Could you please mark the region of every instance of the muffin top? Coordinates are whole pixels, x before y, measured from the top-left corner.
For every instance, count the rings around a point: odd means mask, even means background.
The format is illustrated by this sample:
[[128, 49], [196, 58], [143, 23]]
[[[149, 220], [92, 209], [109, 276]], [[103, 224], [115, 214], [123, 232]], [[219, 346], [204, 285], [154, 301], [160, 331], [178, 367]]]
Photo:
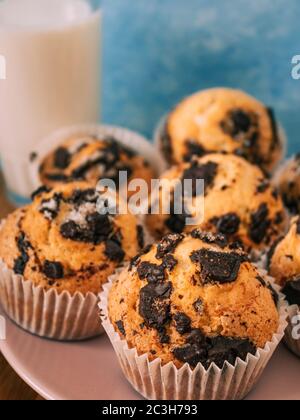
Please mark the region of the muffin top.
[[298, 304], [300, 307], [300, 217], [298, 216], [291, 221], [291, 225], [289, 230], [285, 237], [281, 238], [279, 241], [275, 242], [269, 254], [269, 267], [270, 273], [276, 280], [279, 285], [283, 288], [283, 292], [286, 296], [289, 303], [292, 304]]
[[40, 179], [42, 184], [53, 187], [63, 182], [82, 181], [86, 181], [96, 185], [100, 178], [106, 178], [114, 180], [119, 188], [123, 187], [119, 183], [119, 172], [126, 172], [129, 180], [136, 178], [145, 179], [149, 184], [153, 176], [153, 172], [143, 157], [139, 156], [132, 150], [124, 146], [114, 138], [99, 139], [96, 137], [81, 137], [69, 138], [55, 150], [45, 157], [40, 167]]
[[[234, 241], [239, 241], [245, 246], [245, 250], [260, 250], [272, 244], [285, 228], [286, 224], [286, 213], [281, 198], [260, 169], [243, 159], [233, 155], [212, 154], [199, 158], [195, 158], [189, 163], [185, 163], [175, 166], [162, 175], [162, 179], [175, 180], [174, 192], [178, 185], [182, 185], [183, 181], [204, 179], [204, 191], [197, 195], [196, 188], [192, 201], [192, 210], [186, 209], [180, 214], [175, 214], [174, 208], [175, 194], [171, 195], [171, 215], [161, 214], [149, 214], [146, 219], [146, 223], [153, 234], [160, 237], [169, 232], [180, 233], [184, 231], [189, 231], [195, 227], [199, 227], [205, 230], [223, 234]], [[192, 226], [186, 224], [190, 214], [195, 215], [194, 211], [202, 206], [204, 210], [203, 217]], [[161, 210], [165, 192], [163, 188], [159, 194]]]
[[42, 188], [37, 191], [31, 204], [12, 213], [3, 224], [0, 231], [0, 256], [7, 266], [17, 274], [23, 275], [25, 280], [30, 280], [37, 286], [41, 286], [45, 289], [55, 288], [59, 293], [65, 290], [73, 294], [77, 291], [84, 294], [88, 292], [99, 293], [101, 286], [114, 271], [117, 266], [125, 260], [130, 260], [139, 250], [143, 243], [143, 231], [132, 214], [115, 216], [103, 215], [99, 211], [99, 195], [85, 183], [69, 183], [50, 190]]
[[260, 166], [267, 172], [272, 171], [282, 156], [282, 145], [272, 110], [242, 91], [222, 88], [216, 88], [198, 92], [182, 101], [168, 116], [162, 139], [164, 154], [170, 163], [177, 163], [183, 161], [189, 161], [193, 155], [202, 156], [208, 153], [232, 153], [244, 157], [249, 161]]
[[283, 199], [283, 201], [290, 213], [295, 215], [300, 213], [300, 154], [297, 154], [286, 162], [279, 172], [275, 179], [276, 184]]
[[148, 353], [151, 360], [160, 357], [164, 365], [172, 361], [180, 368], [185, 362], [194, 368], [200, 361], [207, 369], [213, 361], [221, 368], [225, 360], [234, 365], [237, 356], [245, 360], [248, 353], [255, 354], [257, 349], [265, 346], [277, 330], [279, 322], [278, 311], [276, 307], [277, 297], [276, 293], [266, 282], [255, 266], [249, 262], [247, 255], [233, 244], [228, 244], [225, 237], [196, 230], [189, 235], [171, 234], [163, 238], [161, 242], [146, 250], [132, 261], [129, 269], [124, 270], [113, 285], [109, 295], [108, 311], [110, 320], [121, 337], [127, 341], [130, 348], [136, 348], [139, 354]]

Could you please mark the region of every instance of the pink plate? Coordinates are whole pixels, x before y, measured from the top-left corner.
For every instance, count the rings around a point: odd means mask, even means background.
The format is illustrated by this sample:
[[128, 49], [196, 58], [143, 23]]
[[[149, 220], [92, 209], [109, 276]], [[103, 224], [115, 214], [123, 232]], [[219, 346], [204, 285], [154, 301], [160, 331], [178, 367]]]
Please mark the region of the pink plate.
[[[42, 339], [27, 333], [7, 319], [6, 340], [0, 340], [0, 348], [4, 356], [18, 374], [38, 393], [43, 397], [50, 400], [136, 400], [141, 398], [133, 389], [123, 376], [112, 348], [107, 337], [103, 336], [97, 339], [79, 343], [61, 343]], [[276, 353], [264, 373], [262, 378], [257, 387], [253, 390], [247, 399], [256, 400], [300, 400], [300, 361], [282, 346]]]

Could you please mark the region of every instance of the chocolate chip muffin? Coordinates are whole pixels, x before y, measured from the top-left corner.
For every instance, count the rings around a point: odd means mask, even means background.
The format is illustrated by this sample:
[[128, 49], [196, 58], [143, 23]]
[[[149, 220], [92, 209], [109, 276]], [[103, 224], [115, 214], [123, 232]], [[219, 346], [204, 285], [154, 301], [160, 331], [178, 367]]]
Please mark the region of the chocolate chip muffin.
[[247, 254], [235, 245], [229, 244], [224, 236], [195, 230], [190, 234], [170, 234], [132, 260], [129, 268], [124, 270], [113, 285], [109, 294], [108, 309], [109, 318], [115, 329], [131, 348], [136, 348], [139, 354], [147, 353], [151, 361], [160, 357], [164, 365], [172, 361], [179, 368], [187, 363], [194, 369], [199, 362], [207, 369], [213, 362], [221, 368], [226, 360], [233, 365], [238, 357], [245, 360], [248, 354], [255, 354], [258, 348], [263, 348], [277, 330], [279, 323], [279, 315], [276, 305], [278, 296], [253, 264], [249, 262]]
[[193, 155], [202, 156], [208, 153], [232, 153], [245, 158], [252, 163], [260, 166], [264, 171], [271, 172], [282, 158], [283, 146], [272, 109], [266, 107], [257, 100], [242, 91], [222, 88], [216, 88], [199, 92], [185, 99], [169, 114], [164, 129], [161, 134], [161, 143], [163, 152], [168, 162], [172, 164], [190, 160]]
[[39, 169], [40, 175], [40, 180], [42, 184], [52, 187], [56, 186], [63, 182], [84, 181], [96, 185], [100, 178], [107, 178], [113, 180], [120, 189], [123, 186], [119, 184], [119, 172], [126, 172], [129, 181], [136, 178], [145, 180], [150, 185], [151, 179], [154, 177], [153, 172], [148, 163], [143, 157], [139, 156], [132, 150], [124, 146], [114, 138], [99, 139], [91, 136], [85, 137], [80, 136], [68, 139], [55, 150], [45, 157]]
[[293, 219], [288, 233], [282, 238], [274, 244], [269, 254], [269, 269], [271, 274], [282, 288], [283, 292], [286, 296], [288, 301], [291, 305], [296, 304], [300, 306], [300, 256], [299, 252], [300, 246], [300, 217], [298, 216]]
[[72, 295], [79, 291], [84, 295], [90, 292], [98, 295], [102, 285], [113, 272], [118, 265], [136, 255], [143, 243], [143, 230], [133, 215], [118, 215], [114, 216], [102, 215], [99, 211], [99, 196], [96, 192], [88, 183], [79, 182], [63, 184], [53, 189], [45, 187], [39, 189], [34, 195], [32, 204], [16, 211], [7, 218], [0, 230], [0, 257], [9, 269], [29, 280], [36, 286], [40, 286], [45, 290], [53, 289], [60, 293], [67, 290]]
[[[171, 196], [170, 214], [162, 214], [163, 202], [167, 199], [164, 195], [164, 188], [159, 193], [160, 214], [149, 214], [146, 219], [146, 223], [151, 232], [158, 238], [169, 232], [178, 233], [192, 230], [195, 226], [210, 232], [225, 234], [230, 240], [239, 242], [244, 245], [246, 251], [256, 250], [260, 251], [271, 245], [274, 240], [282, 233], [286, 225], [286, 213], [281, 198], [260, 169], [242, 158], [232, 155], [212, 154], [199, 158], [195, 158], [189, 163], [183, 163], [171, 169], [161, 176], [162, 180], [176, 181]], [[193, 190], [190, 202], [186, 202], [185, 208], [182, 213], [177, 214], [175, 205], [178, 200], [178, 194], [175, 194], [177, 188], [182, 186], [186, 180], [192, 180], [194, 185], [197, 179], [204, 179], [204, 191]], [[195, 209], [200, 209], [202, 205], [204, 213], [195, 220], [192, 226], [187, 224], [191, 216], [195, 217]]]
[[291, 214], [295, 215], [300, 213], [300, 154], [296, 154], [293, 158], [289, 159], [279, 171], [275, 178], [275, 183], [278, 188], [283, 200], [285, 205]]

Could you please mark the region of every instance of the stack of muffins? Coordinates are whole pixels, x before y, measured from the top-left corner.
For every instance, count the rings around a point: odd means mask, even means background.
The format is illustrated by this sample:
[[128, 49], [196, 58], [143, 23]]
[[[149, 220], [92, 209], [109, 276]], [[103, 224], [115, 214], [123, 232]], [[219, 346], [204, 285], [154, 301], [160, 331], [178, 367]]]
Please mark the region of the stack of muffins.
[[[300, 265], [296, 253], [300, 225], [299, 218], [295, 218], [287, 235], [291, 206], [297, 212], [297, 179], [292, 190], [285, 185], [290, 173], [275, 175], [284, 153], [284, 140], [272, 110], [243, 92], [230, 89], [210, 89], [196, 94], [184, 100], [165, 118], [157, 134], [157, 142], [168, 169], [160, 175], [160, 180], [172, 181], [170, 214], [159, 211], [141, 219], [132, 214], [106, 214], [102, 210], [107, 203], [100, 198], [96, 185], [100, 179], [107, 178], [116, 181], [120, 197], [127, 186], [118, 183], [120, 171], [125, 172], [130, 180], [141, 178], [149, 187], [156, 173], [146, 160], [135, 152], [134, 139], [132, 148], [125, 147], [116, 139], [86, 135], [67, 138], [40, 160], [39, 177], [43, 185], [33, 196], [33, 203], [15, 212], [3, 222], [0, 232], [0, 297], [2, 305], [10, 317], [25, 329], [40, 336], [64, 340], [74, 340], [95, 336], [102, 331], [97, 309], [99, 296], [102, 324], [112, 343], [126, 377], [141, 394], [150, 399], [242, 399], [251, 391], [284, 335], [287, 313], [283, 295], [279, 293], [280, 286], [290, 302], [299, 304]], [[180, 214], [176, 211], [177, 189], [190, 179], [193, 187], [191, 201]], [[156, 198], [160, 204], [168, 198], [162, 188]], [[150, 232], [152, 240], [145, 249], [144, 232]], [[269, 254], [269, 274], [261, 265]], [[200, 192], [195, 186], [198, 180], [204, 180], [204, 188]], [[200, 216], [194, 209], [204, 208]]]

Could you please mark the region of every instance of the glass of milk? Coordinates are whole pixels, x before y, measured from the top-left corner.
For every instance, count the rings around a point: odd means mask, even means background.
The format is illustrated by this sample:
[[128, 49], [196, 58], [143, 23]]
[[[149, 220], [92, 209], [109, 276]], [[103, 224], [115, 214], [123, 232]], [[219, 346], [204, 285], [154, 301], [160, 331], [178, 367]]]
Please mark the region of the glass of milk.
[[100, 113], [101, 0], [0, 0], [0, 158], [7, 188], [11, 198], [19, 204], [30, 196], [32, 188], [28, 169], [30, 154], [37, 144], [52, 131], [62, 127], [77, 124], [99, 122]]

